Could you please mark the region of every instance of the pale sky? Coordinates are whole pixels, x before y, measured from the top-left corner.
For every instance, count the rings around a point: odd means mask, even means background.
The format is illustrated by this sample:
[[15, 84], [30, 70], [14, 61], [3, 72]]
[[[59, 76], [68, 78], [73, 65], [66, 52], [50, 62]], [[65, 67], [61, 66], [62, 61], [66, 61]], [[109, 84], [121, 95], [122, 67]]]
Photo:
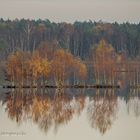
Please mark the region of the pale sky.
[[26, 18], [35, 19], [39, 19], [37, 18], [44, 19], [48, 19], [55, 22], [64, 22], [62, 21], [69, 22], [73, 22], [77, 20], [79, 21], [83, 21], [88, 20], [97, 21], [102, 20], [106, 22], [114, 22], [116, 21], [122, 23], [122, 22], [126, 22], [128, 21], [132, 23], [136, 23], [140, 22], [140, 0], [0, 0], [0, 18], [8, 19], [23, 18], [28, 19]]

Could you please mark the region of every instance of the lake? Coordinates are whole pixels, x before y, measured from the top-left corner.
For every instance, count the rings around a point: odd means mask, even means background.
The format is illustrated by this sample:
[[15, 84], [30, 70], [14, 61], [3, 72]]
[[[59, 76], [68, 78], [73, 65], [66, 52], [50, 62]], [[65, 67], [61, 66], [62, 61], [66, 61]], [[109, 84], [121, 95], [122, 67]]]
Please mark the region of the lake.
[[94, 139], [99, 140], [133, 140], [140, 140], [140, 132], [139, 134], [140, 126], [140, 90], [135, 88], [126, 88], [124, 89], [62, 89], [58, 90], [52, 89], [36, 90], [38, 89], [27, 89], [8, 91], [2, 91], [0, 99], [0, 139], [8, 139], [12, 140], [19, 139], [31, 139], [38, 140], [36, 139], [59, 140], [65, 140], [78, 139], [83, 140], [87, 139], [90, 140]]

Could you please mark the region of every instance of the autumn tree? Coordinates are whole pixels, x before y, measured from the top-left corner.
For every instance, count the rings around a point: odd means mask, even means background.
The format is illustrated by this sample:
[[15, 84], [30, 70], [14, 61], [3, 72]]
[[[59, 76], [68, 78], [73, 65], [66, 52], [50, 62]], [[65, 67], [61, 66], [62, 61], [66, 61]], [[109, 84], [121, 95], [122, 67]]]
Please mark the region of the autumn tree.
[[56, 51], [54, 55], [53, 59], [51, 63], [51, 72], [55, 81], [55, 82], [57, 86], [61, 86], [64, 85], [65, 80], [74, 72], [77, 71], [76, 73], [78, 77], [84, 78], [86, 75], [86, 66], [78, 59], [74, 58], [72, 54], [68, 52], [66, 52], [62, 49], [60, 49]]
[[17, 51], [13, 54], [12, 54], [8, 57], [7, 64], [7, 75], [9, 80], [13, 82], [13, 84], [17, 84], [21, 85], [23, 82], [23, 65], [24, 61], [23, 56], [23, 52], [19, 51]]
[[29, 77], [31, 82], [31, 86], [35, 85], [39, 83], [39, 84], [43, 84], [45, 83], [45, 79], [48, 77], [50, 70], [50, 65], [48, 61], [47, 57], [42, 58], [37, 50], [36, 51], [35, 50], [31, 56], [31, 60], [30, 58], [27, 63], [28, 63], [29, 67], [26, 69], [29, 69], [30, 72], [29, 73], [30, 76]]
[[41, 74], [42, 72], [41, 77], [42, 83], [45, 88], [45, 86], [46, 83], [45, 82], [48, 77], [50, 73], [50, 63], [47, 58], [45, 58], [41, 60], [41, 66], [42, 70]]
[[26, 83], [30, 84], [32, 86], [38, 83], [36, 83], [39, 78], [41, 78], [42, 82], [47, 77], [50, 71], [50, 65], [47, 58], [43, 58], [40, 56], [38, 51], [34, 51], [32, 54], [30, 53], [19, 51], [18, 51], [13, 54], [12, 54], [8, 57], [7, 64], [7, 72], [8, 78], [14, 85], [16, 84], [22, 86]]
[[87, 68], [85, 64], [84, 64], [80, 58], [76, 58], [74, 61], [74, 77], [77, 79], [85, 81], [85, 80], [87, 76]]
[[51, 63], [51, 72], [54, 78], [56, 85], [59, 86], [63, 85], [65, 80], [70, 74], [72, 71], [73, 61], [73, 57], [70, 53], [66, 52], [62, 49], [60, 49], [56, 51], [54, 55], [53, 59]]
[[[46, 48], [46, 52], [47, 54], [43, 54], [40, 53], [40, 50], [37, 50], [32, 53], [30, 53], [19, 51], [9, 56], [7, 62], [7, 73], [9, 77], [9, 80], [15, 83], [15, 82], [20, 83], [18, 84], [22, 86], [25, 84], [32, 86], [30, 87], [42, 85], [45, 86], [45, 82], [48, 77], [54, 79], [55, 83], [57, 86], [61, 86], [65, 84], [64, 83], [69, 81], [69, 77], [72, 76], [73, 73], [75, 73], [75, 77], [79, 78], [79, 80], [83, 80], [86, 78], [87, 72], [86, 65], [79, 59], [81, 58], [75, 58], [71, 53], [67, 52], [66, 52], [62, 49], [58, 49], [54, 52], [50, 51], [47, 50], [50, 50]], [[49, 52], [53, 52], [52, 53], [49, 57], [50, 61], [49, 62], [47, 55], [48, 54], [49, 56]]]
[[106, 40], [101, 40], [95, 49], [94, 58], [93, 57], [94, 65], [93, 63], [94, 67], [95, 76], [96, 82], [99, 84], [103, 79], [103, 83], [107, 83], [112, 84], [110, 83], [114, 81], [112, 81], [114, 76], [114, 72], [116, 61], [116, 55], [115, 51], [112, 46], [105, 41]]
[[30, 61], [29, 59], [30, 63], [29, 68], [30, 69], [31, 77], [31, 82], [32, 80], [31, 86], [33, 86], [36, 82], [36, 78], [37, 80], [40, 75], [41, 75], [42, 71], [41, 62], [41, 58], [38, 52], [36, 50], [32, 55], [32, 57]]

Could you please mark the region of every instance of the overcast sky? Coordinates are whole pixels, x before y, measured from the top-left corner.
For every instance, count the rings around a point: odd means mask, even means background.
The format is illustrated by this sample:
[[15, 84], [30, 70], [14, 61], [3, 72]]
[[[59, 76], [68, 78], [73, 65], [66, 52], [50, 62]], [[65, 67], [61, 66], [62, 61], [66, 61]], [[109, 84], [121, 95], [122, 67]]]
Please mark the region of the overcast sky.
[[10, 19], [21, 18], [39, 19], [38, 18], [44, 19], [48, 19], [55, 22], [62, 22], [64, 21], [69, 22], [73, 22], [76, 20], [80, 21], [89, 20], [89, 19], [97, 21], [102, 20], [106, 22], [112, 22], [116, 21], [121, 23], [124, 22], [128, 21], [133, 23], [135, 22], [136, 23], [140, 22], [140, 0], [0, 0], [0, 17], [5, 19], [10, 18]]

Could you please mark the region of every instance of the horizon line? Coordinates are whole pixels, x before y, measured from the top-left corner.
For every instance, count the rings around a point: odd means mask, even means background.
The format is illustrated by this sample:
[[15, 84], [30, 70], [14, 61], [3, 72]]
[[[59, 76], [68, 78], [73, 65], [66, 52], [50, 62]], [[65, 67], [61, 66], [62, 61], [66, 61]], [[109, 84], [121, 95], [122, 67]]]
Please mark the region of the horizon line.
[[96, 23], [94, 22], [99, 23], [107, 23], [114, 24], [112, 23], [123, 24], [127, 23], [132, 24], [136, 24], [136, 25], [140, 24], [140, 21], [136, 22], [137, 21], [132, 21], [134, 22], [127, 20], [129, 21], [108, 21], [110, 20], [107, 21], [102, 19], [96, 20], [88, 19], [82, 20], [78, 19], [80, 20], [77, 19], [73, 21], [69, 22], [71, 21], [57, 21], [51, 20], [48, 18], [27, 18], [29, 17], [25, 18], [26, 17], [18, 18], [20, 17], [14, 18], [4, 17], [0, 17], [0, 20], [9, 21], [7, 20], [13, 21], [17, 21], [15, 20], [19, 21], [23, 20], [36, 21], [40, 20], [45, 21], [47, 20], [51, 22], [52, 23], [58, 23], [56, 24], [60, 23], [64, 23], [73, 24], [76, 22], [81, 22], [81, 23], [85, 22], [89, 22]]

